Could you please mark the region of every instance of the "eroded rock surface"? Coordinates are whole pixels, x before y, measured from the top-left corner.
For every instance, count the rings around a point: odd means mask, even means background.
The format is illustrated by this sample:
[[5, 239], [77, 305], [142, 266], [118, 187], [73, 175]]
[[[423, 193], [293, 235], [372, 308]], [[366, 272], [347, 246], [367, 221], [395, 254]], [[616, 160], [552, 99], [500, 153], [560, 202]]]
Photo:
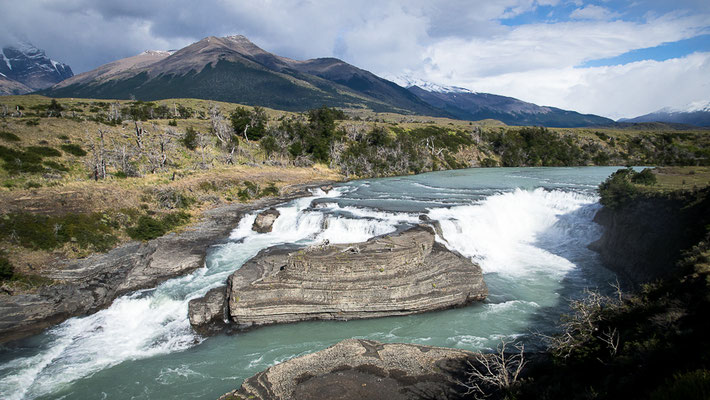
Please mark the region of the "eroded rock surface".
[[471, 359], [472, 353], [461, 350], [409, 344], [385, 344], [370, 340], [348, 339], [324, 350], [275, 365], [245, 380], [240, 388], [222, 396], [219, 400], [250, 399], [297, 399], [301, 400], [330, 399], [348, 400], [373, 399], [401, 400], [406, 399], [435, 399], [458, 398], [466, 391], [459, 382], [466, 380], [462, 375], [466, 369], [466, 362]]
[[[227, 314], [235, 328], [240, 329], [263, 325], [311, 320], [344, 320], [403, 315], [461, 306], [486, 298], [487, 290], [480, 267], [461, 255], [450, 251], [434, 240], [434, 233], [431, 227], [419, 225], [398, 234], [374, 238], [364, 243], [353, 244], [319, 245], [297, 251], [275, 248], [264, 250], [231, 275], [227, 283]], [[194, 326], [201, 328], [201, 322], [216, 319], [216, 315], [190, 319]]]
[[251, 229], [259, 233], [266, 233], [272, 231], [273, 225], [276, 220], [280, 214], [278, 210], [273, 207], [258, 214]]

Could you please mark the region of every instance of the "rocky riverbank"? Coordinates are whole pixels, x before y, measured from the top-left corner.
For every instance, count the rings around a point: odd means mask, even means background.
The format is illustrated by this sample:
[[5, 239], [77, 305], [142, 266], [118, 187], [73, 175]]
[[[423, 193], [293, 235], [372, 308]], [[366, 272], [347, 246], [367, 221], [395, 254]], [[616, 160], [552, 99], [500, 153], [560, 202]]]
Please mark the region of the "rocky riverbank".
[[461, 255], [451, 251], [435, 241], [434, 229], [425, 225], [419, 225], [400, 233], [371, 239], [364, 243], [328, 245], [322, 244], [295, 251], [277, 247], [264, 250], [231, 275], [225, 287], [214, 289], [203, 298], [192, 300], [189, 307], [190, 321], [197, 330], [204, 333], [212, 331], [227, 317], [234, 328], [241, 329], [264, 325], [311, 320], [344, 320], [403, 315], [461, 306], [486, 298], [487, 290], [480, 267]]
[[174, 233], [146, 242], [131, 242], [105, 253], [72, 262], [51, 276], [58, 284], [40, 288], [37, 293], [8, 296], [0, 296], [0, 343], [29, 336], [72, 317], [92, 313], [110, 305], [113, 300], [122, 295], [137, 290], [153, 287], [164, 281], [190, 272], [203, 266], [207, 248], [225, 239], [245, 212], [268, 207], [296, 198], [310, 195], [309, 188], [318, 187], [328, 182], [320, 182], [296, 187], [284, 196], [259, 200], [248, 204], [234, 204], [209, 210], [204, 213], [202, 221], [178, 233]]
[[219, 400], [251, 399], [298, 399], [302, 400], [329, 399], [347, 400], [352, 399], [386, 399], [390, 400], [430, 398], [435, 399], [457, 398], [467, 391], [461, 384], [465, 379], [464, 373], [467, 369], [467, 362], [473, 357], [472, 353], [461, 350], [409, 344], [385, 344], [370, 340], [348, 339], [324, 350], [275, 365], [245, 380], [239, 389], [222, 396]]

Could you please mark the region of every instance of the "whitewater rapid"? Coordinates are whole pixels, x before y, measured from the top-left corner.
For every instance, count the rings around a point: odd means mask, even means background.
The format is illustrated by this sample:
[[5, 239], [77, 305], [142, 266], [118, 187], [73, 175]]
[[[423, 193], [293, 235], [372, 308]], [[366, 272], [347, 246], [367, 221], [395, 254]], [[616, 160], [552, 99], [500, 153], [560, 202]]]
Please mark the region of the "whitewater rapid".
[[[457, 196], [457, 205], [447, 206], [446, 199], [416, 200], [428, 205], [422, 210], [402, 212], [357, 206], [340, 198], [357, 187], [343, 186], [326, 193], [317, 190], [312, 196], [295, 200], [276, 208], [280, 213], [270, 233], [260, 234], [250, 230], [258, 211], [244, 216], [225, 243], [212, 247], [206, 266], [188, 275], [168, 281], [153, 289], [140, 291], [117, 299], [110, 307], [89, 316], [69, 319], [34, 340], [33, 347], [0, 366], [0, 398], [11, 400], [31, 399], [70, 389], [73, 383], [122, 363], [184, 351], [200, 345], [204, 339], [192, 332], [187, 315], [188, 302], [223, 284], [231, 273], [264, 248], [282, 244], [309, 245], [327, 240], [331, 243], [359, 242], [417, 224], [421, 213], [440, 223], [442, 235], [436, 240], [480, 264], [488, 281], [490, 276], [497, 275], [506, 280], [533, 279], [540, 274], [557, 281], [576, 268], [578, 261], [588, 257], [586, 245], [597, 238], [601, 231], [591, 220], [599, 206], [594, 193], [543, 189], [478, 192], [477, 196], [468, 196], [466, 190], [452, 189], [451, 196]], [[476, 335], [455, 330], [449, 333], [444, 344], [467, 348], [478, 348], [501, 335], [495, 315], [508, 312], [515, 318], [558, 301], [556, 294], [552, 300], [513, 298], [502, 292], [504, 288], [491, 285], [491, 299], [476, 317], [484, 321], [490, 319], [493, 333]], [[256, 351], [253, 362], [260, 366], [263, 354]], [[377, 338], [387, 340], [387, 334], [372, 333]], [[425, 344], [430, 336], [415, 338]], [[389, 335], [399, 339], [395, 327]]]

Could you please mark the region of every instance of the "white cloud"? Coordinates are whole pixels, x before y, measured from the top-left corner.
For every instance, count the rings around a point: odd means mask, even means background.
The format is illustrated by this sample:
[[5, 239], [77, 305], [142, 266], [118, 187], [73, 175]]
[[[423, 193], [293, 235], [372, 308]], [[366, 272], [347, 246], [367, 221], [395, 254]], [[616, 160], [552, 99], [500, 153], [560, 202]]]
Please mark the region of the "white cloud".
[[[607, 8], [582, 4], [579, 0], [499, 0], [495, 1], [445, 0], [382, 0], [375, 6], [368, 0], [341, 1], [337, 0], [206, 0], [197, 6], [190, 0], [70, 0], [62, 1], [7, 1], [0, 16], [0, 42], [10, 36], [22, 35], [57, 60], [69, 63], [76, 72], [82, 72], [118, 58], [134, 55], [146, 49], [176, 49], [210, 35], [243, 34], [268, 51], [296, 59], [335, 56], [374, 73], [396, 75], [406, 70], [434, 82], [511, 95], [518, 93], [525, 99], [572, 109], [578, 104], [573, 98], [560, 97], [559, 93], [581, 85], [580, 71], [591, 73], [591, 69], [574, 69], [586, 61], [617, 56], [631, 50], [654, 46], [710, 32], [710, 3], [700, 0], [676, 0], [670, 13], [664, 0], [644, 0], [645, 19], [633, 22], [623, 20]], [[518, 16], [542, 6], [565, 7], [577, 4], [573, 13], [578, 19], [554, 23], [535, 23], [510, 27], [506, 18]], [[539, 81], [539, 89], [532, 97], [519, 78], [526, 77]], [[599, 75], [608, 74], [612, 80], [614, 68], [597, 70]], [[624, 115], [634, 107], [621, 105], [617, 113]], [[523, 85], [518, 89], [509, 86], [508, 81]], [[585, 103], [585, 112], [595, 108]], [[555, 16], [564, 8], [553, 8]], [[689, 8], [693, 13], [676, 11]]]
[[592, 5], [587, 5], [587, 6], [580, 8], [575, 9], [569, 16], [574, 19], [589, 20], [607, 20], [615, 18], [620, 14], [612, 12], [608, 9], [600, 6]]
[[710, 100], [710, 51], [664, 61], [645, 60], [624, 65], [587, 68], [559, 67], [512, 73], [481, 79], [471, 79], [466, 85], [480, 91], [495, 93], [515, 97], [538, 104], [552, 106], [601, 115], [616, 119], [623, 117], [633, 117], [652, 112], [669, 105], [681, 105], [700, 100]]

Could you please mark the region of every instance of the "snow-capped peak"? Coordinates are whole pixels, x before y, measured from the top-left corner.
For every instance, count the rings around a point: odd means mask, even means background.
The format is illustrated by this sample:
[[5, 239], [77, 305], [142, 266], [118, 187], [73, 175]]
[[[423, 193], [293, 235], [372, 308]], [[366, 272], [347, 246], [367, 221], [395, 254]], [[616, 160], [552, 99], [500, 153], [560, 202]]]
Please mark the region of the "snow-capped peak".
[[710, 112], [710, 101], [705, 100], [698, 101], [692, 102], [680, 107], [667, 107], [661, 110], [662, 112], [671, 113], [681, 113], [704, 112]]
[[402, 74], [404, 75], [391, 76], [387, 76], [386, 79], [390, 80], [406, 88], [416, 86], [422, 89], [430, 92], [447, 93], [476, 93], [468, 89], [460, 87], [443, 85], [427, 81], [413, 76], [409, 74]]
[[147, 50], [142, 53], [142, 54], [151, 55], [164, 55], [168, 56], [173, 54], [176, 51], [172, 50], [167, 51], [161, 50]]

